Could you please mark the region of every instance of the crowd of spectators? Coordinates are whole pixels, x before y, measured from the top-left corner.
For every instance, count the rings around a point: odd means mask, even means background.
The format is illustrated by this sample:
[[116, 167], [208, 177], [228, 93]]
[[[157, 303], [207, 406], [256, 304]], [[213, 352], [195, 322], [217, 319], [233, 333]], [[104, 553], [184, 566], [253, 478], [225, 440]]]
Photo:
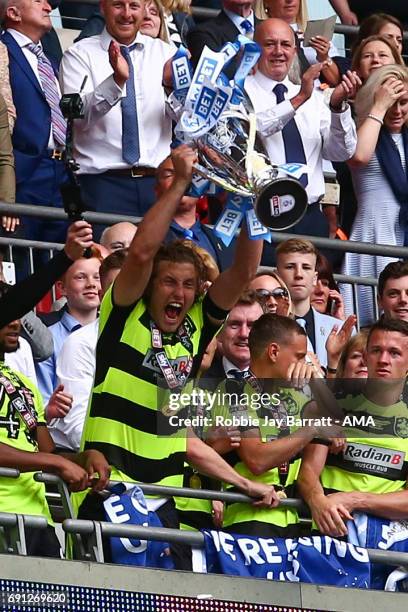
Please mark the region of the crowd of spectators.
[[[407, 453], [408, 417], [405, 382], [408, 371], [408, 264], [396, 258], [347, 253], [340, 267], [331, 249], [317, 250], [312, 237], [334, 238], [343, 218], [347, 217], [352, 241], [408, 247], [408, 71], [401, 56], [404, 13], [364, 15], [355, 9], [358, 2], [331, 0], [343, 23], [362, 24], [350, 57], [343, 58], [330, 40], [317, 35], [305, 46], [306, 0], [223, 0], [217, 17], [195, 25], [187, 0], [100, 0], [100, 10], [90, 16], [78, 39], [59, 59], [47, 52], [51, 24], [48, 0], [0, 0], [3, 29], [0, 46], [0, 200], [61, 208], [73, 178], [63, 161], [67, 126], [59, 106], [60, 95], [81, 92], [84, 116], [75, 121], [74, 150], [80, 194], [86, 210], [142, 217], [137, 226], [126, 221], [107, 226], [23, 218], [8, 213], [2, 217], [3, 234], [66, 244], [63, 250], [13, 287], [0, 280], [0, 467], [16, 467], [23, 473], [15, 483], [0, 477], [0, 510], [46, 515], [49, 522], [48, 538], [28, 537], [30, 554], [59, 556], [43, 486], [32, 479], [32, 470], [55, 472], [69, 484], [79, 518], [104, 519], [102, 490], [110, 479], [175, 486], [216, 487], [242, 491], [255, 499], [253, 504], [197, 503], [168, 497], [148, 500], [164, 527], [195, 529], [211, 525], [244, 535], [294, 537], [306, 533], [295, 509], [279, 507], [280, 498], [301, 495], [311, 510], [314, 532], [344, 538], [354, 511], [365, 511], [385, 519], [408, 520], [406, 467], [379, 475], [372, 465], [350, 461], [347, 431], [319, 426], [264, 425], [193, 427], [174, 433], [168, 421], [169, 394], [201, 388], [206, 392], [281, 395], [280, 406], [264, 405], [259, 416], [321, 416], [322, 405], [331, 414], [365, 414], [371, 409], [393, 436], [376, 438], [364, 425], [353, 436], [358, 445]], [[245, 226], [227, 247], [200, 213], [215, 203], [189, 194], [197, 151], [185, 144], [172, 148], [173, 123], [166, 111], [166, 97], [172, 88], [171, 59], [182, 43], [188, 47], [195, 67], [205, 46], [217, 51], [240, 34], [254, 39], [261, 48], [260, 60], [243, 85], [256, 117], [258, 134], [272, 163], [303, 163], [306, 171], [299, 179], [308, 194], [306, 215], [290, 230], [295, 237], [280, 243], [253, 240]], [[332, 206], [321, 206], [326, 191], [324, 163], [334, 162], [342, 188], [342, 218]], [[374, 304], [371, 286], [336, 284], [334, 271], [378, 280], [378, 305]], [[59, 298], [50, 312], [34, 315], [34, 307], [53, 286]], [[192, 560], [185, 546], [171, 545], [171, 552], [177, 568], [190, 569]], [[211, 405], [212, 417], [235, 413], [237, 406]], [[232, 79], [238, 63], [230, 61], [226, 74]], [[220, 194], [216, 206], [223, 206], [226, 194]], [[322, 379], [336, 379], [322, 390]], [[104, 559], [112, 559], [107, 542]], [[355, 197], [356, 217], [350, 212]], [[256, 417], [250, 406], [245, 416]]]

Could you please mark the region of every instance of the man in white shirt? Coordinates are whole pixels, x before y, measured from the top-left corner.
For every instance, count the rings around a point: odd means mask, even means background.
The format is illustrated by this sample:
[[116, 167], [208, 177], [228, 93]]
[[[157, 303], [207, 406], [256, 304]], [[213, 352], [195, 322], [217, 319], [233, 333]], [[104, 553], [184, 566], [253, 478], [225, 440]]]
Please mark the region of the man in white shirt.
[[101, 34], [81, 40], [66, 51], [61, 64], [61, 84], [64, 94], [79, 92], [85, 78], [82, 94], [84, 106], [84, 118], [76, 122], [74, 139], [76, 159], [80, 165], [79, 177], [83, 202], [88, 210], [142, 216], [155, 200], [154, 187], [155, 170], [159, 164], [170, 152], [171, 132], [171, 122], [165, 113], [165, 93], [162, 85], [165, 63], [174, 55], [174, 48], [161, 40], [142, 35], [139, 28], [144, 16], [144, 0], [101, 0], [101, 9], [107, 25]]
[[[55, 419], [50, 426], [50, 432], [56, 446], [66, 450], [78, 451], [80, 446], [82, 432], [89, 400], [93, 384], [96, 358], [95, 354], [99, 327], [99, 317], [96, 320], [82, 327], [67, 337], [56, 360], [56, 373], [58, 385], [63, 385], [65, 392], [72, 395], [73, 401], [70, 411], [62, 418]], [[119, 272], [127, 253], [126, 249], [121, 249], [113, 252], [103, 260], [99, 271], [102, 292], [102, 296], [113, 282]]]
[[359, 78], [353, 73], [348, 72], [340, 85], [335, 88], [330, 98], [330, 107], [326, 104], [323, 92], [314, 90], [314, 82], [320, 72], [322, 65], [318, 63], [310, 67], [303, 75], [301, 85], [295, 85], [288, 78], [289, 71], [296, 54], [296, 45], [293, 31], [287, 23], [279, 19], [267, 19], [256, 27], [255, 37], [262, 50], [256, 73], [246, 78], [245, 87], [256, 113], [258, 128], [271, 161], [280, 164], [292, 162], [305, 164], [305, 172], [301, 178], [301, 182], [306, 188], [309, 206], [305, 217], [290, 231], [293, 233], [329, 237], [328, 223], [321, 210], [320, 203], [325, 191], [322, 163], [322, 158], [334, 161], [345, 161], [353, 155], [356, 145], [356, 131], [346, 99], [354, 94], [360, 83]]

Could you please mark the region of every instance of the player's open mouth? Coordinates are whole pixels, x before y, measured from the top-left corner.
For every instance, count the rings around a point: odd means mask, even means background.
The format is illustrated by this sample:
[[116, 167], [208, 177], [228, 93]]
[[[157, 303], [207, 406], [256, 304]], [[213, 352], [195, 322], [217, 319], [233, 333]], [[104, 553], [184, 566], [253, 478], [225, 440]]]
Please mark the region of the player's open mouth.
[[176, 321], [180, 315], [182, 310], [182, 305], [176, 302], [172, 302], [167, 305], [165, 309], [165, 313], [167, 318], [172, 321]]

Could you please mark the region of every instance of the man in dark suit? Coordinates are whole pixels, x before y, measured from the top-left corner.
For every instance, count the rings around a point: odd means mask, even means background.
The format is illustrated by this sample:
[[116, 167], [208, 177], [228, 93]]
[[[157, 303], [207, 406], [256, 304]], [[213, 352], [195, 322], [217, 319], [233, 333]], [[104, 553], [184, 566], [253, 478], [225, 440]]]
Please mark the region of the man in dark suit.
[[[67, 180], [64, 163], [61, 158], [65, 143], [66, 124], [59, 108], [60, 91], [55, 74], [55, 68], [43, 52], [40, 38], [51, 29], [50, 13], [51, 8], [47, 1], [16, 0], [6, 5], [2, 19], [5, 29], [1, 39], [8, 48], [10, 79], [14, 103], [16, 107], [17, 117], [12, 138], [16, 173], [16, 201], [20, 203], [40, 204], [62, 208], [60, 185]], [[32, 218], [24, 219], [24, 234], [26, 238], [48, 241], [63, 242], [66, 224], [62, 222], [42, 221]]]
[[263, 308], [251, 292], [245, 292], [241, 296], [229, 315], [217, 338], [219, 345], [219, 353], [215, 356], [210, 368], [206, 371], [200, 386], [207, 388], [215, 389], [219, 382], [225, 378], [237, 380], [244, 378], [245, 374], [249, 369], [250, 357], [248, 342], [249, 333], [254, 323], [263, 313]]
[[[227, 248], [216, 235], [212, 229], [199, 221], [196, 217], [196, 206], [199, 199], [184, 195], [181, 199], [165, 239], [165, 242], [171, 242], [175, 240], [186, 239], [190, 240], [200, 247], [204, 249], [212, 256], [221, 272], [231, 266], [235, 248], [235, 239]], [[158, 168], [156, 178], [156, 193], [159, 198], [171, 187], [175, 177], [175, 172], [173, 163], [170, 156], [162, 162]]]
[[[252, 7], [255, 0], [223, 0], [222, 5], [222, 9], [218, 16], [201, 24], [194, 28], [188, 33], [187, 38], [188, 47], [192, 55], [191, 59], [194, 67], [198, 62], [202, 51], [205, 45], [215, 51], [219, 51], [226, 42], [230, 42], [235, 40], [240, 33], [252, 39], [255, 27], [258, 21], [253, 12]], [[233, 78], [238, 64], [235, 57], [224, 71], [229, 78]]]

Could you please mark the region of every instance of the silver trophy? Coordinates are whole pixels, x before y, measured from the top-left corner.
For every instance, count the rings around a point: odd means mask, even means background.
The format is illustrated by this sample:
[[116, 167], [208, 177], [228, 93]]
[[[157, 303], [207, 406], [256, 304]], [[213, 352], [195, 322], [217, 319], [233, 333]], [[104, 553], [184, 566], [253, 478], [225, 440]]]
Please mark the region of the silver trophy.
[[228, 191], [236, 193], [242, 196], [254, 198], [255, 213], [262, 224], [274, 231], [283, 231], [297, 224], [306, 212], [308, 203], [305, 189], [297, 179], [282, 171], [281, 167], [270, 162], [262, 142], [256, 131], [256, 121], [254, 113], [249, 113], [242, 107], [237, 110], [225, 110], [214, 127], [195, 140], [199, 161], [195, 167], [196, 172]]
[[[259, 59], [261, 50], [257, 43], [239, 35], [236, 41], [227, 44], [217, 53], [205, 46], [193, 76], [191, 77], [187, 50], [179, 49], [172, 62], [174, 92], [167, 99], [168, 111], [176, 122], [175, 133], [179, 140], [195, 146], [198, 151], [198, 162], [195, 167], [197, 174], [231, 192], [254, 199], [255, 213], [262, 225], [276, 231], [290, 228], [301, 220], [307, 209], [307, 195], [298, 178], [305, 170], [301, 164], [287, 164], [279, 165], [271, 163], [256, 129], [256, 117], [250, 101], [244, 92], [244, 79]], [[222, 72], [223, 68], [239, 51], [241, 59], [233, 80], [228, 81]]]

